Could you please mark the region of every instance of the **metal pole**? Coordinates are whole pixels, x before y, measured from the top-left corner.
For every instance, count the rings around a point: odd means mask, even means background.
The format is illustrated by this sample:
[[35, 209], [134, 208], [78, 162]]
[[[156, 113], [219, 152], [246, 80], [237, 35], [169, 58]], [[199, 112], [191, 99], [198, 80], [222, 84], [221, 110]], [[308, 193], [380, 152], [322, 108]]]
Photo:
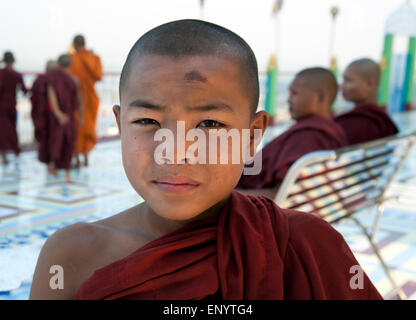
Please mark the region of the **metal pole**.
[[332, 7], [330, 11], [332, 18], [332, 20], [330, 32], [329, 54], [329, 58], [331, 62], [332, 64], [332, 62], [335, 57], [334, 50], [336, 22], [336, 18], [339, 12], [339, 11], [338, 7]]
[[200, 20], [203, 20], [204, 18], [204, 0], [200, 0]]

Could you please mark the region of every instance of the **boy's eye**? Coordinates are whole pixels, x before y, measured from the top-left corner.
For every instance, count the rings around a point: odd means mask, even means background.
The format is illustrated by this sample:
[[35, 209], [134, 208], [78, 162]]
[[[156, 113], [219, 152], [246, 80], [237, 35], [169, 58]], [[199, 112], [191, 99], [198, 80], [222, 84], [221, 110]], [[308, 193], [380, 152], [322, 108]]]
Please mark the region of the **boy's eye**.
[[148, 118], [142, 118], [144, 119], [140, 119], [133, 121], [134, 124], [145, 125], [155, 125], [160, 126], [160, 125], [156, 120]]
[[198, 125], [201, 127], [212, 128], [225, 127], [225, 125], [224, 124], [214, 120], [204, 120]]

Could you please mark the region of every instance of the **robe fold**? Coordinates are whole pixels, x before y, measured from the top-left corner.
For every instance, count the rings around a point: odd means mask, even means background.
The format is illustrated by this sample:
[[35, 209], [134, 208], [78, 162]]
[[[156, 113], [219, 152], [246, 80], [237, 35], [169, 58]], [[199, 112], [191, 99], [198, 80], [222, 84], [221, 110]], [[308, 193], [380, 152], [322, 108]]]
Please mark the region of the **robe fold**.
[[17, 153], [20, 151], [16, 125], [17, 127], [16, 91], [19, 87], [24, 93], [28, 93], [24, 83], [22, 74], [10, 69], [5, 68], [0, 70], [0, 151], [6, 151], [11, 150]]
[[314, 215], [280, 208], [269, 198], [246, 195], [234, 190], [218, 216], [193, 222], [179, 229], [148, 243], [122, 259], [96, 270], [81, 286], [77, 292], [75, 299], [209, 299], [213, 297], [226, 300], [311, 299], [382, 299], [380, 295], [367, 276], [363, 271], [362, 289], [352, 289], [350, 268], [359, 264], [341, 235], [324, 220]]
[[95, 83], [102, 78], [102, 67], [100, 58], [84, 48], [81, 51], [71, 55], [71, 65], [69, 71], [78, 78], [80, 84], [83, 103], [84, 107], [83, 118], [83, 125], [78, 127], [78, 131], [75, 150], [77, 154], [81, 153], [88, 154], [93, 148], [97, 142], [96, 131], [96, 123], [99, 104], [99, 100], [94, 87]]
[[386, 112], [384, 108], [374, 105], [365, 105], [363, 106], [355, 107], [353, 110], [337, 116], [334, 119], [344, 130], [348, 140], [349, 145], [351, 145], [365, 142], [390, 136], [399, 132], [399, 131], [395, 124]]
[[75, 116], [75, 112], [79, 109], [78, 92], [78, 86], [72, 77], [63, 71], [59, 70], [53, 70], [48, 73], [47, 78], [48, 84], [52, 86], [56, 92], [59, 108], [64, 113], [69, 117], [69, 121], [64, 125], [60, 124], [53, 112], [49, 112], [49, 118], [48, 120], [49, 128], [48, 147], [49, 159], [55, 163], [55, 169], [70, 169], [72, 157], [74, 153], [76, 136], [77, 134], [77, 126]]
[[48, 104], [47, 85], [47, 74], [41, 74], [34, 82], [31, 89], [31, 102], [32, 104], [31, 115], [34, 126], [34, 134], [35, 138], [38, 143], [38, 160], [44, 163], [49, 163], [48, 141], [49, 133], [49, 118], [50, 108]]
[[339, 148], [347, 145], [347, 140], [343, 130], [339, 125], [332, 120], [317, 116], [311, 116], [300, 120], [286, 131], [267, 144], [262, 150], [262, 168], [259, 174], [255, 175], [242, 175], [236, 188], [247, 189], [253, 189], [272, 188], [281, 183], [290, 167], [294, 162], [304, 155], [311, 152], [319, 150], [330, 150]]

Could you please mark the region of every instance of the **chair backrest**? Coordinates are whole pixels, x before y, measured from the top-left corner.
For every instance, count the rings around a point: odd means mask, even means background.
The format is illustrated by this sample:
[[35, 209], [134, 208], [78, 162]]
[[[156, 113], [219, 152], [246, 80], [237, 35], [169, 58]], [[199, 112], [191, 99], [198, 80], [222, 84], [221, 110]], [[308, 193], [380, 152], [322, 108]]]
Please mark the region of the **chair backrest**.
[[306, 212], [315, 212], [330, 223], [335, 222], [354, 213], [379, 203], [395, 175], [399, 170], [410, 150], [416, 140], [416, 132], [410, 134], [393, 136], [335, 150], [312, 152], [300, 158], [292, 165], [280, 187], [275, 199], [276, 203], [281, 207]]

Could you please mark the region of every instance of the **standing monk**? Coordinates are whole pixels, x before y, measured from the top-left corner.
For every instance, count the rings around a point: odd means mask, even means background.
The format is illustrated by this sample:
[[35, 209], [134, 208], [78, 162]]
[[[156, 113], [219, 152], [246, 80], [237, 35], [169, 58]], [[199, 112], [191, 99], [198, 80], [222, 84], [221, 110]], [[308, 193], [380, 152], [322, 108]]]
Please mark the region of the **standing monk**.
[[5, 52], [3, 61], [6, 65], [4, 69], [0, 69], [0, 146], [0, 150], [3, 164], [7, 164], [6, 151], [11, 150], [18, 156], [20, 151], [19, 149], [18, 138], [16, 127], [17, 121], [16, 98], [16, 89], [19, 88], [26, 94], [27, 90], [24, 84], [22, 75], [14, 70], [13, 67], [15, 60], [12, 52]]
[[102, 76], [102, 67], [100, 58], [91, 51], [85, 49], [85, 38], [81, 35], [77, 35], [73, 41], [73, 45], [75, 52], [71, 56], [71, 61], [70, 73], [77, 77], [79, 80], [84, 108], [84, 114], [79, 116], [83, 118], [78, 129], [78, 133], [75, 148], [75, 153], [77, 157], [77, 165], [79, 168], [80, 164], [79, 155], [84, 154], [84, 165], [88, 166], [88, 154], [93, 148], [97, 141], [96, 133], [95, 133], [97, 114], [99, 104], [99, 100], [95, 90], [94, 85]]
[[46, 69], [46, 73], [40, 74], [34, 82], [31, 89], [31, 102], [32, 104], [31, 115], [34, 126], [34, 135], [38, 145], [38, 160], [49, 165], [50, 162], [48, 148], [49, 126], [49, 119], [50, 107], [48, 103], [47, 88], [47, 77], [48, 73], [56, 68], [56, 62], [52, 60], [47, 62]]
[[74, 151], [77, 131], [77, 127], [75, 117], [75, 113], [79, 107], [82, 115], [82, 104], [80, 100], [79, 90], [76, 78], [69, 73], [68, 69], [71, 63], [71, 57], [67, 54], [59, 56], [57, 69], [48, 73], [47, 78], [47, 90], [48, 102], [51, 108], [49, 116], [49, 136], [48, 143], [49, 159], [53, 164], [52, 173], [50, 168], [50, 173], [56, 174], [56, 169], [66, 169], [66, 181], [70, 183], [70, 174], [71, 162]]

